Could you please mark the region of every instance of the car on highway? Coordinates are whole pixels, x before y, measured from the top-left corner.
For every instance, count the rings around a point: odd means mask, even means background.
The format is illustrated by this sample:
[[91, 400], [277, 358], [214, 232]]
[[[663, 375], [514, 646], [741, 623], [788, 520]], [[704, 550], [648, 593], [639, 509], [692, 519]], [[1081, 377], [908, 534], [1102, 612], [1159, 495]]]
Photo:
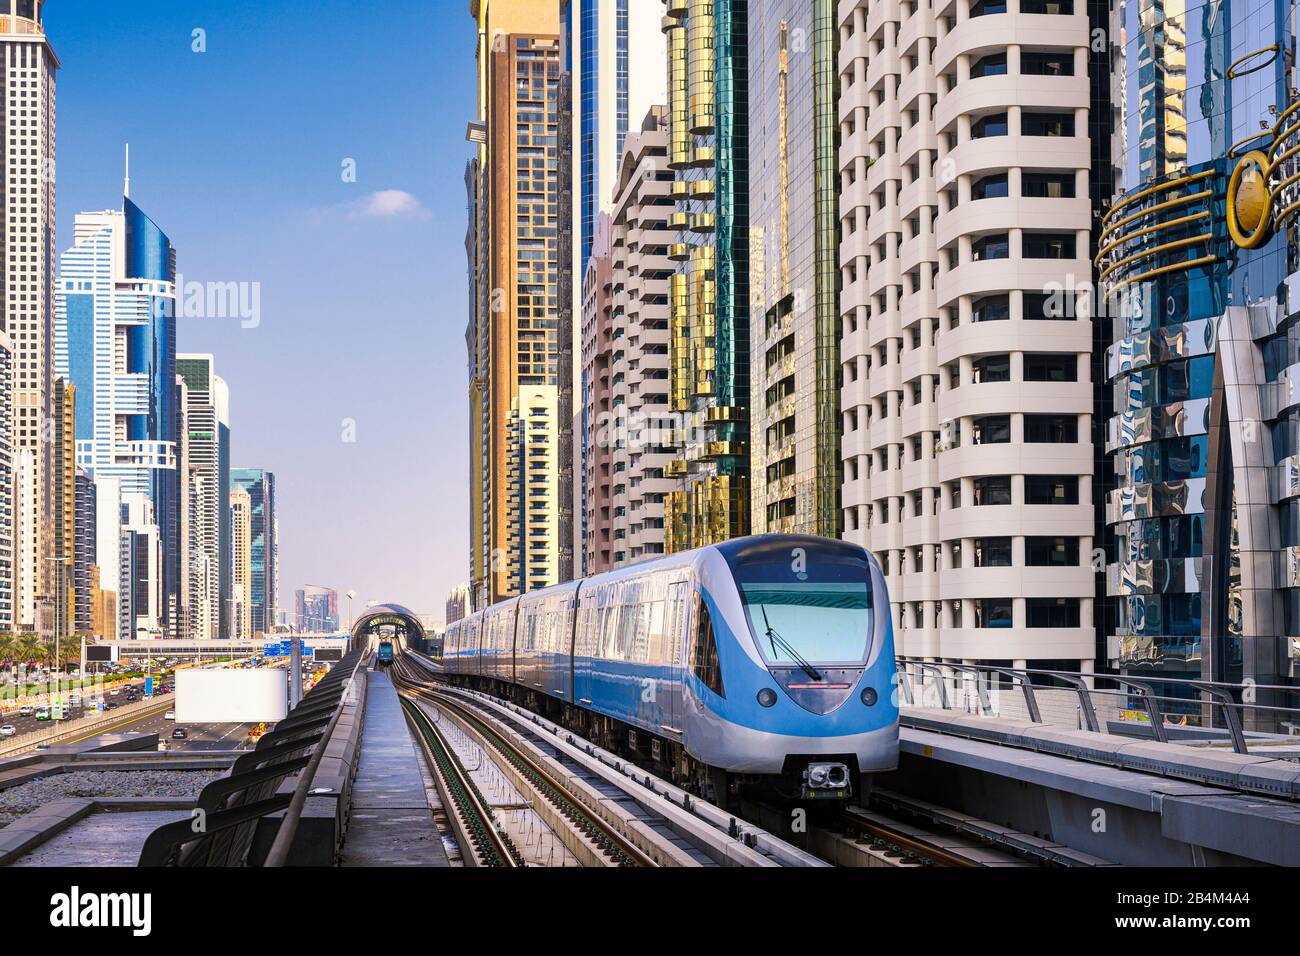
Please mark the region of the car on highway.
[[169, 720], [173, 721], [176, 720], [176, 712], [173, 710], [167, 710], [164, 715], [164, 720]]
[[0, 737], [7, 737], [14, 736], [17, 732], [15, 727], [9, 723], [4, 725], [0, 725]]
[[19, 716], [31, 716], [34, 712], [34, 707], [31, 705], [22, 705], [19, 709]]
[[177, 727], [172, 731], [172, 739], [187, 739], [188, 734], [185, 728]]
[[110, 696], [117, 696], [121, 693], [121, 689], [117, 687], [112, 687], [109, 692]]
[[36, 709], [34, 716], [36, 720], [41, 721], [50, 720], [50, 711], [48, 707], [40, 707]]
[[68, 696], [68, 704], [73, 707], [78, 707], [82, 705], [83, 701], [81, 695], [74, 692]]

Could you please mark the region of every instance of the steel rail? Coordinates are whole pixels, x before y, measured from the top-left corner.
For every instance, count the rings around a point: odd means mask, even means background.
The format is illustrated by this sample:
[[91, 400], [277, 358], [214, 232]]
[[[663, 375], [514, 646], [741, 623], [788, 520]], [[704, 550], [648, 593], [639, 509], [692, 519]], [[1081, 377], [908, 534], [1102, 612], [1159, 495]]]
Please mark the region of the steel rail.
[[548, 769], [492, 725], [500, 722], [455, 698], [418, 685], [403, 668], [397, 674], [410, 693], [449, 711], [467, 724], [494, 749], [501, 758], [508, 762], [530, 787], [555, 808], [570, 825], [588, 838], [615, 866], [658, 866], [653, 859], [606, 822], [588, 810], [569, 788]]
[[440, 789], [451, 804], [457, 819], [459, 834], [474, 864], [489, 867], [517, 868], [525, 865], [522, 856], [512, 841], [497, 825], [496, 817], [440, 729], [409, 698], [403, 697], [402, 704], [424, 750], [429, 768], [441, 782]]

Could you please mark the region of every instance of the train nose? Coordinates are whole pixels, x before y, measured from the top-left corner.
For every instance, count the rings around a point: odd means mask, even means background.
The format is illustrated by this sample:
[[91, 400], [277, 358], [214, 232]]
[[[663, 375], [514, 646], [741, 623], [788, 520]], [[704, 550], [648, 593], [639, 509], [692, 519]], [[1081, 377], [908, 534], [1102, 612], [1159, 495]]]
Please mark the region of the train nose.
[[800, 707], [812, 713], [820, 715], [829, 714], [840, 706], [849, 698], [863, 671], [863, 667], [815, 667], [812, 674], [801, 668], [769, 668], [774, 678]]

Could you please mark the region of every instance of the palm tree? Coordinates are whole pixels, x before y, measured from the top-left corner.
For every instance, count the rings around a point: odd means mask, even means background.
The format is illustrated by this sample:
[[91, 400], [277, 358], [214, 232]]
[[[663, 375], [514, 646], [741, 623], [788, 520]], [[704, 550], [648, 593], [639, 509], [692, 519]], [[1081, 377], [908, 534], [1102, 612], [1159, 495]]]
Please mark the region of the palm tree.
[[44, 648], [43, 644], [35, 634], [28, 633], [22, 635], [18, 638], [15, 653], [17, 659], [25, 663], [40, 662]]

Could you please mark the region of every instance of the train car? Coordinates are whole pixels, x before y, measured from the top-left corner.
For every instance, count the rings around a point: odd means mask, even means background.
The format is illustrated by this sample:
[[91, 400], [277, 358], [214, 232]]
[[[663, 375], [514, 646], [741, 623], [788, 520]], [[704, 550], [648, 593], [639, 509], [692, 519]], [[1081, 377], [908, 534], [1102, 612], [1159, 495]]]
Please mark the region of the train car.
[[652, 761], [679, 782], [716, 796], [724, 781], [764, 780], [803, 800], [850, 797], [860, 775], [895, 769], [899, 755], [892, 624], [883, 576], [876, 560], [861, 548], [843, 541], [805, 536], [765, 535], [738, 539], [645, 562], [498, 604], [453, 625], [448, 634], [448, 670], [545, 709], [603, 744]]
[[377, 656], [378, 664], [389, 664], [393, 661], [394, 651], [392, 641], [384, 640], [379, 643]]

